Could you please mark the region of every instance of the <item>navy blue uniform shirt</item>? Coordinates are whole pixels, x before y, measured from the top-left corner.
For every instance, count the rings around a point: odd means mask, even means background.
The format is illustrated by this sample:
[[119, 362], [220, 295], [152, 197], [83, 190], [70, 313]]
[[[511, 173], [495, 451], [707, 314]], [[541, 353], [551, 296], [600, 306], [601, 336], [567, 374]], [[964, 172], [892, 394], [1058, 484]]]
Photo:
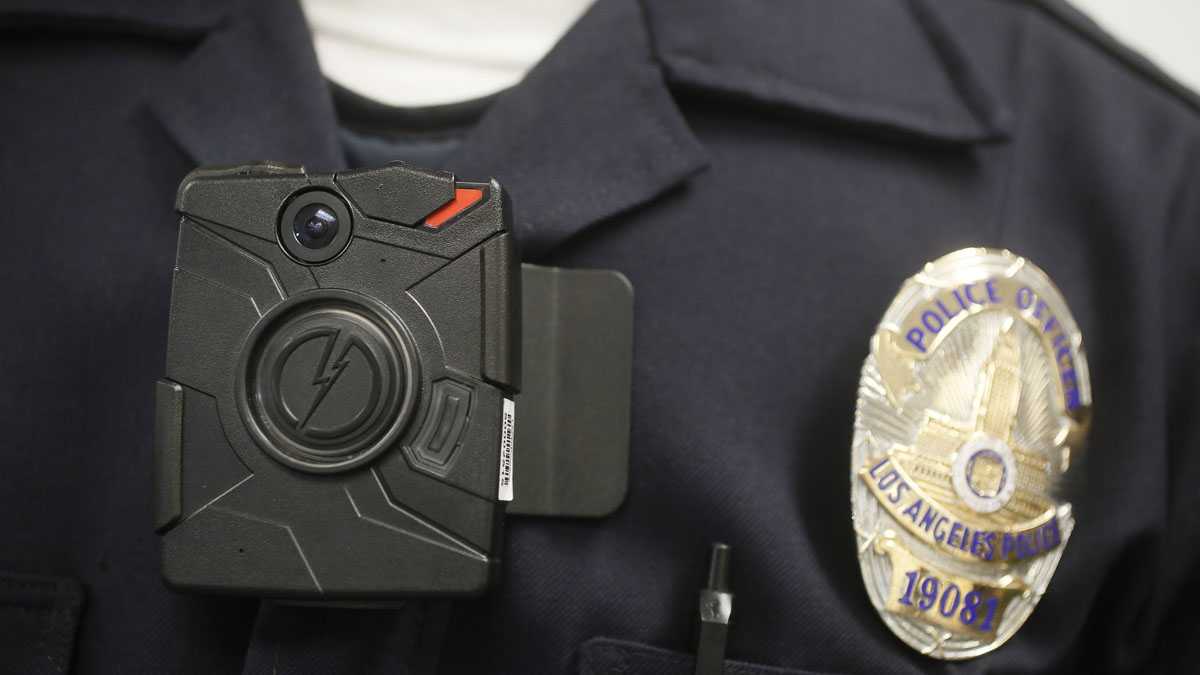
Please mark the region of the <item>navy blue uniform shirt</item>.
[[[501, 584], [488, 597], [455, 604], [440, 655], [446, 673], [684, 673], [708, 542], [732, 544], [737, 602], [728, 650], [731, 673], [1123, 671], [1195, 667], [1199, 634], [1193, 610], [1200, 534], [1200, 398], [1196, 393], [1200, 307], [1200, 121], [1195, 100], [1058, 4], [1002, 0], [740, 0], [600, 0], [520, 84], [496, 98], [443, 163], [466, 180], [495, 176], [510, 190], [525, 260], [621, 270], [636, 287], [631, 483], [627, 501], [613, 517], [598, 521], [510, 519]], [[0, 626], [47, 658], [5, 668], [117, 672], [403, 672], [420, 612], [269, 607], [252, 600], [178, 595], [163, 588], [151, 518], [152, 384], [162, 373], [177, 220], [171, 211], [177, 183], [194, 166], [272, 159], [326, 171], [346, 165], [335, 109], [298, 6], [281, 0], [160, 3], [56, 1], [0, 3], [0, 291], [0, 591]], [[1012, 642], [977, 660], [947, 665], [915, 654], [887, 631], [861, 585], [849, 512], [848, 458], [858, 375], [874, 326], [901, 282], [928, 260], [970, 244], [1007, 247], [1037, 262], [1062, 289], [1086, 338], [1096, 399], [1090, 446], [1071, 489], [1078, 526], [1046, 596]], [[79, 582], [18, 581], [28, 574]]]

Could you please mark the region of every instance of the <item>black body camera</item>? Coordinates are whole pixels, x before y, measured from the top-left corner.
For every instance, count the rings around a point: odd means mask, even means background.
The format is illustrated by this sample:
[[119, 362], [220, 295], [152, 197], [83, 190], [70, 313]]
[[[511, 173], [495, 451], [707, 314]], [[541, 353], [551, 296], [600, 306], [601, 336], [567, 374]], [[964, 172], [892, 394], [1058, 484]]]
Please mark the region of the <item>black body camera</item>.
[[170, 318], [166, 378], [157, 384], [156, 526], [163, 535], [163, 574], [172, 587], [306, 600], [384, 600], [396, 596], [473, 594], [486, 589], [495, 569], [505, 501], [512, 498], [513, 399], [520, 385], [521, 273], [513, 245], [505, 193], [498, 183], [464, 183], [447, 174], [398, 165], [332, 175], [276, 164], [196, 170], [183, 181], [176, 200], [181, 222]]

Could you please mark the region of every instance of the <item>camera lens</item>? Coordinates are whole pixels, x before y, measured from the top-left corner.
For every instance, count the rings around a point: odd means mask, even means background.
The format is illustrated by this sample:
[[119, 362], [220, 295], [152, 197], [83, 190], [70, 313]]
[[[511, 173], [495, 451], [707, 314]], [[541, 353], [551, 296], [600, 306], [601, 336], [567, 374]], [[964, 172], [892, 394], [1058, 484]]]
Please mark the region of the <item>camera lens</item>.
[[320, 249], [329, 245], [335, 238], [339, 230], [339, 220], [333, 208], [324, 204], [314, 203], [300, 209], [294, 217], [292, 227], [296, 241], [303, 246], [310, 249]]
[[352, 214], [344, 200], [334, 191], [327, 189], [306, 189], [292, 195], [284, 205], [276, 224], [279, 245], [295, 260], [306, 265], [325, 264], [338, 257], [352, 241], [354, 225]]

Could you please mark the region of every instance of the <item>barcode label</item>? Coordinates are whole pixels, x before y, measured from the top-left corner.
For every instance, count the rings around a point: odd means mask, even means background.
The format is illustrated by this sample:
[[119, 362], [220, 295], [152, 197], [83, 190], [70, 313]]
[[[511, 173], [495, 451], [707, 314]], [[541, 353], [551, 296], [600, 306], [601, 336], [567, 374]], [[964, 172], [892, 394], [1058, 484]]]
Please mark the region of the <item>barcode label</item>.
[[513, 454], [515, 419], [515, 402], [510, 399], [503, 399], [502, 422], [500, 445], [498, 496], [499, 501], [513, 501]]

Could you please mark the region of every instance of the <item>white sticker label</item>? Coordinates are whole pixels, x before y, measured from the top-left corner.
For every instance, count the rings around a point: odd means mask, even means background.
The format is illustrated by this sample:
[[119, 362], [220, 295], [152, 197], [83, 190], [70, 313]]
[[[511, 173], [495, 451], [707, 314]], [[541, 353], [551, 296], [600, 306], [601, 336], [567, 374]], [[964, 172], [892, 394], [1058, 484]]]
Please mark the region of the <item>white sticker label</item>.
[[513, 459], [514, 434], [515, 426], [515, 402], [510, 399], [503, 399], [502, 421], [500, 445], [498, 496], [499, 501], [513, 501], [513, 474], [514, 470]]

